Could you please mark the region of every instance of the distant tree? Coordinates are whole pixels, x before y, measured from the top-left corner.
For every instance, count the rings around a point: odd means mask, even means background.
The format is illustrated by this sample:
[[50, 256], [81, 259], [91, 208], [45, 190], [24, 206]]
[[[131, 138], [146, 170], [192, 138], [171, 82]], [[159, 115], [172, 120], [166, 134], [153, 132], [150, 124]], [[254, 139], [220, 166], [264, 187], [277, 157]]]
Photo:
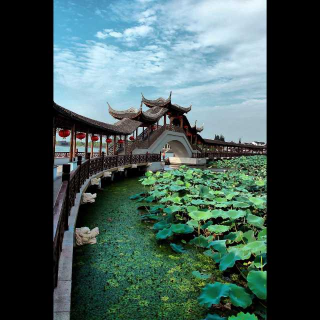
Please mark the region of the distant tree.
[[241, 144], [241, 138], [239, 138], [239, 144]]

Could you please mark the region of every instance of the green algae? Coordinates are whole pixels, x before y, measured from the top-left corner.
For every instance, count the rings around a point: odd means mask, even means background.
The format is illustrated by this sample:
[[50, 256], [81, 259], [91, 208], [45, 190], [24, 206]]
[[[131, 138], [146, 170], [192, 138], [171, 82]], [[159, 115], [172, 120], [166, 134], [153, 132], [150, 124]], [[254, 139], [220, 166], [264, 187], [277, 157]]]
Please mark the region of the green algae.
[[[74, 248], [73, 260], [73, 274], [71, 308], [71, 320], [130, 319], [134, 320], [143, 319], [188, 319], [192, 320], [205, 319], [208, 309], [199, 305], [197, 299], [203, 287], [212, 280], [224, 282], [222, 274], [215, 266], [212, 259], [200, 253], [199, 249], [189, 245], [185, 245], [186, 252], [182, 254], [175, 253], [168, 243], [158, 243], [151, 225], [140, 220], [141, 215], [136, 208], [137, 204], [127, 197], [145, 190], [137, 178], [128, 178], [103, 187], [104, 191], [97, 191], [98, 195], [95, 203], [80, 206], [77, 227], [86, 226], [90, 228], [99, 227], [100, 233], [97, 237], [97, 244]], [[191, 273], [196, 270], [202, 273], [212, 273], [212, 278], [205, 281], [195, 278]]]

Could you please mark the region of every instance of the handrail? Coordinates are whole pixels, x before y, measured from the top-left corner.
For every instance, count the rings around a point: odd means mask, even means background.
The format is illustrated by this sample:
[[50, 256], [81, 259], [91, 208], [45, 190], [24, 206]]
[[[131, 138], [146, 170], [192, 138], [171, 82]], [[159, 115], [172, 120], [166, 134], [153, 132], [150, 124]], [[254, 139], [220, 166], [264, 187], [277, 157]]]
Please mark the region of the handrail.
[[77, 168], [70, 173], [69, 181], [63, 181], [61, 186], [53, 208], [54, 231], [53, 234], [53, 263], [54, 283], [54, 287], [57, 287], [59, 261], [62, 248], [62, 243], [64, 235], [64, 231], [68, 229], [68, 218], [75, 201], [76, 195], [80, 190], [85, 181], [92, 176], [107, 169], [111, 169], [129, 164], [134, 164], [161, 161], [161, 154], [147, 154], [106, 156], [103, 153], [101, 157], [97, 157], [86, 160], [76, 167]]

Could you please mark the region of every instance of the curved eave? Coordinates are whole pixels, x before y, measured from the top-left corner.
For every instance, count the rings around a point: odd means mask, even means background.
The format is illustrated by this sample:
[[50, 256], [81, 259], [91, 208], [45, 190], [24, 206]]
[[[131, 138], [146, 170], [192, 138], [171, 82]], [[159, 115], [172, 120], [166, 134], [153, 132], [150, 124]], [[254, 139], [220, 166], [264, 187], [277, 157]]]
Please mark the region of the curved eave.
[[[143, 112], [142, 112], [140, 117], [140, 121], [150, 122], [153, 123], [159, 120], [168, 110], [167, 108], [157, 107], [153, 108], [148, 110], [149, 111]], [[158, 108], [157, 112], [154, 112], [155, 108]]]
[[191, 105], [188, 107], [182, 107], [177, 104], [171, 104], [169, 107], [169, 109], [180, 112], [181, 113], [189, 113], [187, 112], [191, 111], [192, 105]]
[[56, 114], [56, 115], [68, 120], [71, 123], [73, 123], [80, 127], [85, 128], [89, 130], [93, 133], [97, 133], [98, 132], [104, 134], [124, 134], [124, 132], [119, 128], [111, 124], [106, 123], [89, 118], [85, 117], [63, 107], [53, 102], [53, 109]]
[[145, 98], [141, 92], [142, 97], [142, 101], [146, 106], [150, 108], [155, 107], [166, 107], [171, 104], [171, 96], [172, 92], [170, 92], [169, 98], [165, 99], [161, 97], [155, 100], [150, 100]]
[[108, 106], [108, 110], [110, 115], [115, 118], [119, 120], [126, 119], [124, 118], [134, 119], [138, 117], [141, 114], [142, 110], [142, 106], [141, 105], [140, 109], [130, 108], [126, 110], [121, 111], [113, 109], [107, 101]]

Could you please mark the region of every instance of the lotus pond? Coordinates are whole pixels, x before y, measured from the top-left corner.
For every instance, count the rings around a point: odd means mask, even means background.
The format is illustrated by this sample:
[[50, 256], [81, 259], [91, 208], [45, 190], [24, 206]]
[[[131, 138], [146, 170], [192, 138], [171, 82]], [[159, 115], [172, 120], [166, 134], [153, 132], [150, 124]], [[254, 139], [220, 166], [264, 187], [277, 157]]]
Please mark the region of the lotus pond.
[[[266, 156], [253, 156], [229, 160], [228, 167], [239, 169], [225, 172], [214, 172], [209, 169], [191, 169], [184, 166], [171, 171], [154, 173], [149, 172], [142, 178], [130, 178], [108, 185], [104, 190], [99, 192], [95, 203], [81, 206], [78, 219], [77, 226], [99, 227], [100, 233], [97, 239], [97, 244], [75, 248], [73, 260], [73, 274], [71, 319], [176, 319], [214, 320], [221, 319], [265, 319], [266, 305], [266, 180]], [[223, 162], [219, 161], [214, 165], [222, 167]], [[245, 166], [237, 166], [244, 162]]]

